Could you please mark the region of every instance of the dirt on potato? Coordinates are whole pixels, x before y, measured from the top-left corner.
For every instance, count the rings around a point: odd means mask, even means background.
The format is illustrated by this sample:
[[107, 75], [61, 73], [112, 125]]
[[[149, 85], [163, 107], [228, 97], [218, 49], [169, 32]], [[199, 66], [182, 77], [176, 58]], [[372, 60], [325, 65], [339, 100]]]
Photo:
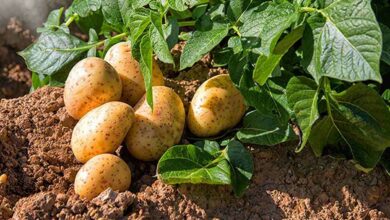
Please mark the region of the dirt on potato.
[[[0, 175], [5, 183], [0, 183], [0, 219], [208, 219], [212, 218], [225, 219], [390, 219], [390, 178], [380, 167], [367, 174], [357, 171], [352, 162], [328, 157], [316, 158], [308, 147], [300, 154], [294, 153], [295, 143], [270, 147], [248, 147], [254, 158], [254, 172], [250, 187], [242, 198], [236, 198], [229, 187], [204, 185], [167, 185], [156, 179], [156, 163], [143, 163], [132, 158], [123, 146], [115, 152], [131, 167], [133, 181], [129, 190], [121, 193], [108, 189], [91, 201], [82, 200], [74, 193], [73, 184], [75, 176], [81, 165], [73, 156], [70, 145], [71, 134], [76, 122], [65, 111], [63, 97], [63, 89], [46, 87], [17, 99], [1, 99], [21, 96], [27, 93], [30, 83], [29, 73], [15, 56], [8, 63], [8, 51], [14, 55], [16, 50], [9, 46], [2, 46], [0, 51], [1, 65], [14, 62], [21, 66], [11, 67], [0, 73]], [[218, 74], [227, 73], [224, 69], [211, 67], [211, 56], [206, 56], [192, 68], [179, 73], [170, 66], [160, 65], [166, 77], [165, 82], [178, 93], [187, 107], [198, 86], [207, 79]], [[177, 61], [183, 45], [178, 43], [172, 51]], [[7, 96], [2, 93], [7, 88]]]

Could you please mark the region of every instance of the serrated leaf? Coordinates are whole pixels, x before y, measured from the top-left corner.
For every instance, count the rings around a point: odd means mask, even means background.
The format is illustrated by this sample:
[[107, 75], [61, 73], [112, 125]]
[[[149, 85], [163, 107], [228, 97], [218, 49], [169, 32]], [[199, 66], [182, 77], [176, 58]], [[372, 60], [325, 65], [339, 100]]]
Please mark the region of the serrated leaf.
[[338, 0], [321, 10], [321, 14], [312, 15], [314, 16], [307, 20], [313, 31], [314, 43], [312, 50], [305, 53], [309, 58], [304, 58], [311, 61], [308, 70], [318, 83], [321, 77], [326, 76], [350, 82], [369, 80], [382, 81], [379, 71], [379, 63], [382, 47], [382, 38], [379, 26], [370, 5], [370, 0]]
[[262, 51], [268, 57], [273, 50], [280, 37], [285, 30], [290, 27], [292, 23], [296, 21], [299, 17], [299, 13], [296, 7], [292, 3], [284, 2], [280, 4], [274, 3], [269, 3], [266, 9], [259, 12], [253, 12], [250, 18], [243, 25], [240, 29], [241, 34], [243, 37], [254, 38], [260, 38]]
[[159, 60], [164, 61], [162, 62], [173, 64], [174, 62], [167, 43], [165, 39], [163, 30], [162, 25], [162, 16], [156, 13], [152, 13], [150, 14], [151, 20], [151, 28], [150, 37], [152, 42], [153, 48], [153, 49]]
[[151, 22], [150, 15], [150, 10], [142, 8], [135, 10], [133, 14], [131, 15], [129, 19], [129, 23], [125, 25], [130, 28], [130, 32], [132, 45], [136, 43], [138, 39], [147, 28]]
[[78, 14], [81, 17], [86, 17], [91, 13], [96, 11], [100, 9], [102, 2], [101, 0], [74, 0], [72, 3], [71, 7], [73, 12]]
[[220, 24], [214, 23], [212, 29], [208, 31], [195, 31], [191, 37], [187, 42], [183, 50], [183, 52], [180, 58], [180, 70], [190, 67], [196, 62], [202, 58], [205, 54], [212, 50], [215, 46], [219, 44], [228, 33], [229, 28], [227, 24]]
[[46, 75], [52, 75], [58, 72], [62, 69], [68, 65], [72, 64], [81, 58], [90, 47], [84, 47], [86, 43], [75, 37], [60, 30], [53, 32], [48, 32], [42, 33], [38, 40], [33, 44], [28, 47], [24, 50], [19, 53], [25, 60], [28, 67], [31, 71]]
[[153, 54], [152, 43], [149, 34], [147, 34], [142, 37], [139, 50], [140, 50], [140, 58], [139, 62], [140, 64], [141, 72], [144, 78], [146, 93], [146, 99], [149, 106], [153, 109], [153, 104], [152, 83], [152, 76]]
[[231, 184], [231, 178], [230, 167], [227, 161], [224, 159], [215, 160], [216, 158], [201, 148], [194, 145], [180, 145], [178, 146], [174, 146], [168, 149], [160, 159], [157, 166], [157, 174], [159, 179], [166, 183], [171, 184], [188, 183], [197, 184], [201, 183], [212, 184]]
[[381, 29], [383, 37], [383, 48], [381, 58], [386, 64], [390, 65], [390, 28], [383, 24], [380, 24]]
[[291, 78], [287, 86], [287, 96], [288, 102], [291, 107], [294, 111], [299, 125], [302, 132], [302, 140], [299, 147], [296, 151], [299, 152], [302, 150], [310, 136], [311, 128], [315, 122], [319, 117], [318, 108], [318, 104], [319, 88], [316, 84], [315, 81], [308, 78], [301, 76], [303, 77], [295, 77]]
[[275, 69], [279, 64], [282, 58], [295, 43], [300, 40], [303, 35], [304, 27], [298, 27], [291, 32], [287, 35], [279, 42], [275, 48], [268, 56], [261, 54], [260, 55], [256, 63], [254, 71], [254, 80], [258, 82], [260, 85], [264, 85]]
[[242, 196], [245, 190], [249, 187], [251, 178], [252, 178], [254, 167], [252, 156], [248, 151], [240, 142], [236, 141], [230, 141], [227, 146], [225, 150], [226, 151], [225, 156], [229, 163], [231, 167], [231, 184], [236, 196]]
[[104, 0], [106, 1], [102, 1], [102, 12], [106, 22], [116, 27], [122, 26], [123, 25], [121, 9], [120, 9], [118, 0]]

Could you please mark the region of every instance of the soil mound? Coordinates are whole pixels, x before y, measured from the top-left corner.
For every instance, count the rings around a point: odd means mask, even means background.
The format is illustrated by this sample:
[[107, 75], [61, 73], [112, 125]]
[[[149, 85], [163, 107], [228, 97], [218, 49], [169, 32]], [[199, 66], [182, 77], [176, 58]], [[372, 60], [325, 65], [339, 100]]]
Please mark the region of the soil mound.
[[229, 187], [221, 186], [191, 185], [171, 186], [164, 184], [155, 178], [156, 165], [152, 163], [142, 163], [131, 158], [123, 147], [117, 152], [132, 168], [134, 179], [130, 191], [120, 193], [107, 190], [91, 201], [84, 201], [74, 194], [73, 181], [76, 173], [81, 165], [75, 160], [70, 148], [71, 131], [76, 122], [65, 112], [62, 94], [64, 89], [46, 87], [20, 98], [0, 101], [0, 173], [8, 176], [6, 184], [0, 184], [0, 219], [12, 218], [17, 219], [84, 219], [88, 217], [94, 219], [102, 218], [109, 219], [129, 218], [176, 219], [190, 218], [201, 219], [209, 218], [234, 219], [272, 219], [289, 218], [300, 219], [315, 218], [326, 219], [331, 218], [344, 219], [385, 218], [390, 216], [390, 179], [380, 167], [369, 174], [358, 172], [351, 162], [328, 157], [316, 158], [308, 149], [300, 154], [293, 153], [293, 147], [283, 146], [251, 149], [255, 163], [255, 172], [250, 188], [242, 198], [235, 198]]

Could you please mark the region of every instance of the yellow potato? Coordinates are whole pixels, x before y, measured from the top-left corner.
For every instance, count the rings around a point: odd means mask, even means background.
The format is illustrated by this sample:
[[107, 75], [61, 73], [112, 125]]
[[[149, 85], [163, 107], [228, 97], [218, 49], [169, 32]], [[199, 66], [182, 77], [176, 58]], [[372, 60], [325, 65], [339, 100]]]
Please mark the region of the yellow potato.
[[[144, 79], [140, 70], [139, 64], [132, 56], [130, 44], [129, 42], [122, 42], [115, 45], [109, 49], [104, 59], [112, 65], [116, 70], [120, 76], [123, 86], [121, 101], [123, 101], [133, 106], [141, 99], [145, 92]], [[152, 86], [164, 86], [164, 80], [163, 75], [157, 63], [153, 59], [152, 82]]]
[[110, 154], [102, 154], [94, 157], [81, 167], [76, 176], [74, 185], [74, 189], [77, 194], [84, 198], [89, 200], [95, 197], [108, 188], [111, 188], [112, 190], [123, 191], [127, 190], [130, 186], [131, 182], [131, 171], [127, 164], [120, 158], [114, 155]]
[[89, 112], [78, 122], [73, 131], [72, 135], [71, 144], [72, 150], [77, 160], [84, 163], [88, 161], [91, 158], [99, 154], [108, 153], [113, 153], [120, 145], [123, 141], [134, 120], [134, 112], [131, 106], [125, 103], [115, 101], [113, 102], [109, 102]]
[[187, 124], [190, 131], [197, 136], [202, 137], [208, 137], [216, 135], [222, 131], [234, 127], [240, 121], [245, 112], [246, 108], [243, 96], [240, 93], [234, 86], [228, 74], [223, 75], [219, 75], [209, 79], [200, 86], [196, 92], [191, 102], [187, 118]]
[[126, 137], [126, 144], [129, 151], [136, 159], [147, 161], [158, 160], [168, 148], [179, 142], [184, 128], [185, 120], [185, 112], [183, 104], [179, 96], [170, 88], [162, 86], [154, 86], [153, 91], [154, 108], [153, 112], [148, 105], [144, 96], [135, 107], [135, 120]]
[[90, 57], [82, 60], [75, 65], [70, 72], [65, 84], [64, 97], [65, 106], [68, 113], [75, 119], [79, 119], [91, 110], [109, 101], [117, 101], [121, 98], [122, 86], [121, 81], [118, 74], [112, 66], [102, 59], [94, 57]]

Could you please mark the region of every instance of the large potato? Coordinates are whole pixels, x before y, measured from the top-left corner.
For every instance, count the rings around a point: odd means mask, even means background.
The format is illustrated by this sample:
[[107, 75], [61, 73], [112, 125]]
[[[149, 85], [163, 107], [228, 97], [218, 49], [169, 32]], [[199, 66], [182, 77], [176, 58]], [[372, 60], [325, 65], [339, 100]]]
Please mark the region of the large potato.
[[131, 106], [125, 103], [115, 101], [113, 102], [109, 102], [89, 112], [78, 122], [73, 131], [72, 135], [71, 144], [72, 150], [77, 160], [84, 163], [88, 161], [91, 158], [99, 154], [108, 153], [113, 153], [120, 145], [122, 143], [134, 120], [134, 112]]
[[[109, 49], [104, 59], [112, 65], [116, 70], [120, 76], [123, 85], [122, 96], [121, 100], [133, 106], [140, 100], [145, 93], [144, 79], [140, 71], [139, 63], [132, 57], [130, 43], [126, 42], [122, 42], [115, 45]], [[157, 63], [153, 59], [152, 82], [152, 86], [160, 86], [164, 85], [164, 80], [163, 75]]]
[[168, 148], [179, 142], [184, 128], [185, 120], [185, 112], [183, 104], [179, 96], [170, 88], [162, 86], [154, 86], [153, 91], [154, 108], [153, 112], [148, 105], [144, 96], [135, 107], [135, 119], [132, 127], [126, 137], [126, 144], [129, 151], [135, 158], [146, 161], [158, 160]]
[[76, 175], [74, 187], [76, 194], [80, 195], [80, 196], [89, 200], [95, 197], [108, 188], [112, 188], [113, 190], [124, 191], [128, 189], [131, 183], [131, 171], [127, 164], [120, 158], [114, 155], [110, 154], [102, 154], [94, 157], [85, 164], [81, 168]]
[[197, 90], [191, 102], [189, 109], [187, 120], [187, 124], [190, 131], [197, 136], [202, 137], [208, 137], [216, 135], [222, 131], [233, 127], [239, 122], [244, 114], [246, 109], [243, 96], [240, 93], [234, 86], [228, 74], [223, 75], [219, 75], [205, 81]]
[[118, 74], [112, 66], [102, 59], [94, 57], [90, 57], [82, 60], [75, 65], [70, 72], [65, 84], [64, 96], [64, 100], [67, 112], [75, 119], [79, 119], [91, 110], [109, 101], [116, 101], [120, 99], [122, 90], [122, 85]]

